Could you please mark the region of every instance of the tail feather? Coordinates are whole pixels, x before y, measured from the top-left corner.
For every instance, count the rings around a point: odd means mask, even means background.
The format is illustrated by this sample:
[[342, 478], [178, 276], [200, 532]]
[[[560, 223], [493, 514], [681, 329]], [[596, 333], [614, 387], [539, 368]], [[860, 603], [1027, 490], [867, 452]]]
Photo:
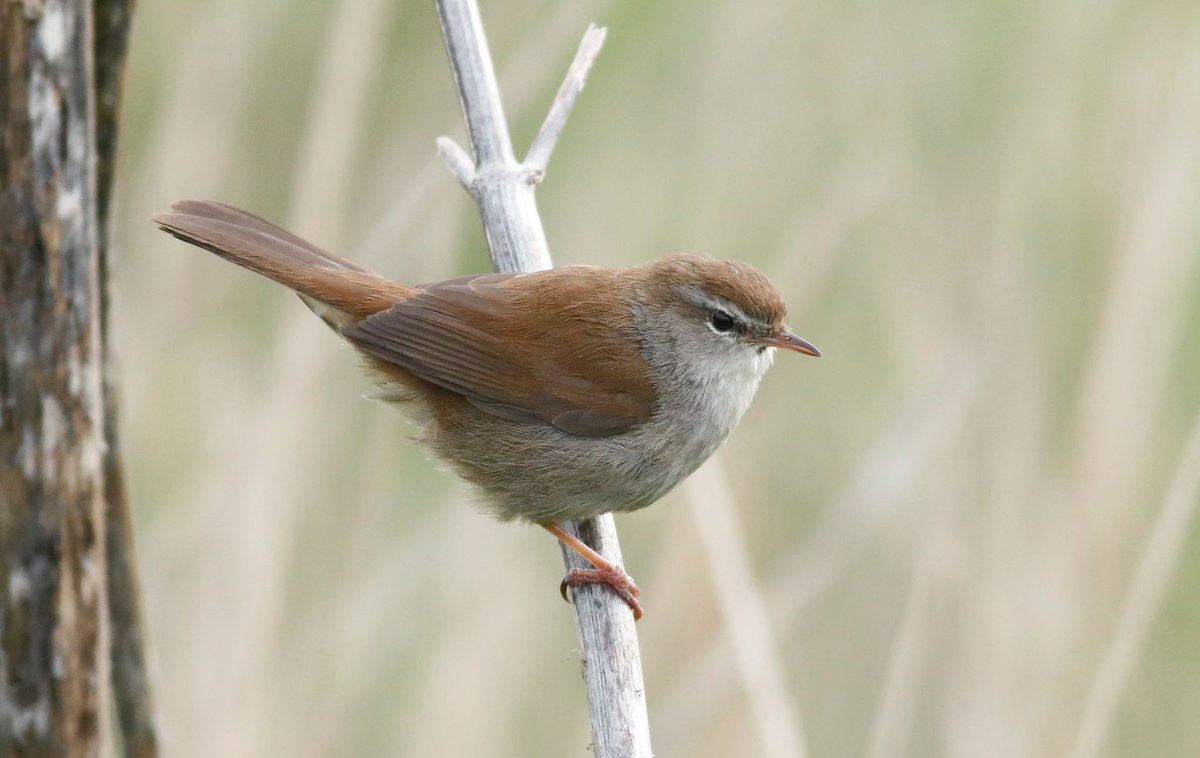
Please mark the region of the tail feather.
[[184, 241], [210, 251], [221, 257], [295, 290], [310, 308], [335, 329], [389, 307], [411, 296], [413, 290], [385, 279], [355, 264], [340, 258], [257, 216], [223, 204], [207, 201], [183, 201], [173, 205], [170, 212], [155, 215], [153, 219], [163, 230]]
[[314, 260], [322, 261], [330, 267], [347, 269], [369, 274], [367, 269], [326, 251], [298, 236], [250, 212], [217, 201], [184, 200], [172, 204], [171, 209], [172, 213], [227, 222], [234, 226], [248, 230], [257, 231], [311, 253]]

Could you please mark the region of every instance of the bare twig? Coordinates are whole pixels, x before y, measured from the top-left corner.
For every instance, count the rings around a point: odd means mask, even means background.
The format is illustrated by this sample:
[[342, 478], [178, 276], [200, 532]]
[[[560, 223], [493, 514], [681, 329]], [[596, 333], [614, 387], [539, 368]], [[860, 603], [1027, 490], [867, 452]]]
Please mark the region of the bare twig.
[[[569, 111], [603, 39], [603, 30], [590, 29], [530, 156], [538, 163], [532, 168], [517, 162], [514, 156], [479, 12], [475, 0], [437, 0], [436, 4], [475, 157], [473, 167], [462, 149], [446, 137], [438, 141], [439, 151], [459, 182], [468, 188], [478, 205], [495, 268], [501, 271], [528, 271], [549, 268], [552, 264], [534, 197], [534, 187]], [[622, 600], [600, 587], [580, 587], [574, 596], [592, 728], [594, 754], [603, 758], [619, 756], [647, 757], [651, 755], [648, 718], [638, 645], [631, 613]], [[563, 526], [612, 560], [622, 561], [613, 518], [609, 515]], [[575, 552], [563, 549], [567, 567], [585, 567]]]
[[473, 185], [476, 175], [475, 164], [463, 148], [451, 138], [443, 136], [438, 138], [436, 142], [439, 155], [447, 168], [457, 180], [461, 186], [469, 192], [473, 192]]
[[593, 25], [589, 27], [582, 40], [575, 57], [538, 133], [535, 137], [524, 162], [525, 167], [534, 173], [534, 178], [539, 181], [544, 174], [553, 151], [570, 115], [576, 100], [586, 81], [587, 76], [599, 53], [606, 36], [606, 29]]

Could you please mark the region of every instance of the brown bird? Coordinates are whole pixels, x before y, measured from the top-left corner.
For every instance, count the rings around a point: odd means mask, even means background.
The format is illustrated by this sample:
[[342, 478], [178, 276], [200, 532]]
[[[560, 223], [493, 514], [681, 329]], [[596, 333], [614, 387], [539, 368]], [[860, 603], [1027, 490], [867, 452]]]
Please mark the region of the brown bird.
[[596, 567], [572, 570], [562, 584], [608, 583], [640, 618], [639, 590], [625, 571], [562, 529], [559, 522], [646, 507], [664, 495], [711, 455], [745, 413], [777, 347], [819, 357], [817, 348], [787, 330], [782, 297], [763, 275], [746, 264], [688, 255], [669, 256], [643, 266], [623, 269], [576, 266], [532, 273], [475, 275], [417, 287], [397, 284], [325, 251], [253, 214], [213, 201], [183, 201], [153, 219], [164, 231], [293, 289], [313, 311], [363, 355], [389, 401], [404, 409], [422, 429], [421, 440], [478, 489], [485, 509], [504, 520], [523, 520], [543, 526]]

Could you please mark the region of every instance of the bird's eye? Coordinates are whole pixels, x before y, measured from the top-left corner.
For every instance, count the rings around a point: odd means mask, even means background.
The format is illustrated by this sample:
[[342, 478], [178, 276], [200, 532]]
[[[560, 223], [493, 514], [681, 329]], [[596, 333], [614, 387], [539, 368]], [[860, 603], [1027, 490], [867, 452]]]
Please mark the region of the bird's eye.
[[714, 329], [719, 332], [727, 332], [734, 328], [735, 322], [732, 316], [723, 310], [716, 310], [711, 314], [710, 321]]

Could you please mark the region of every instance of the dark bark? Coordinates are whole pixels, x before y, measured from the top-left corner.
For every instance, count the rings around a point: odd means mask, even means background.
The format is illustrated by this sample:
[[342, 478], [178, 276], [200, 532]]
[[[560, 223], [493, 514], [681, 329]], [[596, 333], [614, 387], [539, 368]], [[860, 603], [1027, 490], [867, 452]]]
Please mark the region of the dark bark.
[[[110, 655], [117, 655], [119, 639], [110, 639], [108, 582], [127, 582], [114, 594], [136, 621], [136, 595], [128, 544], [128, 515], [116, 445], [112, 382], [107, 377], [107, 304], [105, 280], [116, 115], [128, 20], [126, 4], [101, 4], [94, 36], [91, 3], [81, 0], [12, 0], [0, 4], [0, 592], [0, 755], [93, 755], [108, 752], [112, 744]], [[137, 751], [139, 734], [125, 740], [132, 755], [154, 755]], [[109, 551], [126, 558], [110, 564]]]
[[100, 314], [101, 344], [104, 356], [103, 393], [106, 444], [104, 461], [107, 574], [111, 628], [112, 677], [117, 715], [126, 755], [132, 758], [153, 758], [158, 752], [149, 678], [146, 666], [145, 641], [130, 510], [118, 430], [117, 379], [111, 328], [111, 282], [108, 275], [112, 265], [112, 216], [117, 139], [128, 41], [135, 3], [131, 0], [96, 0], [94, 6], [94, 78], [95, 86], [97, 174], [96, 189], [98, 258], [100, 269]]

